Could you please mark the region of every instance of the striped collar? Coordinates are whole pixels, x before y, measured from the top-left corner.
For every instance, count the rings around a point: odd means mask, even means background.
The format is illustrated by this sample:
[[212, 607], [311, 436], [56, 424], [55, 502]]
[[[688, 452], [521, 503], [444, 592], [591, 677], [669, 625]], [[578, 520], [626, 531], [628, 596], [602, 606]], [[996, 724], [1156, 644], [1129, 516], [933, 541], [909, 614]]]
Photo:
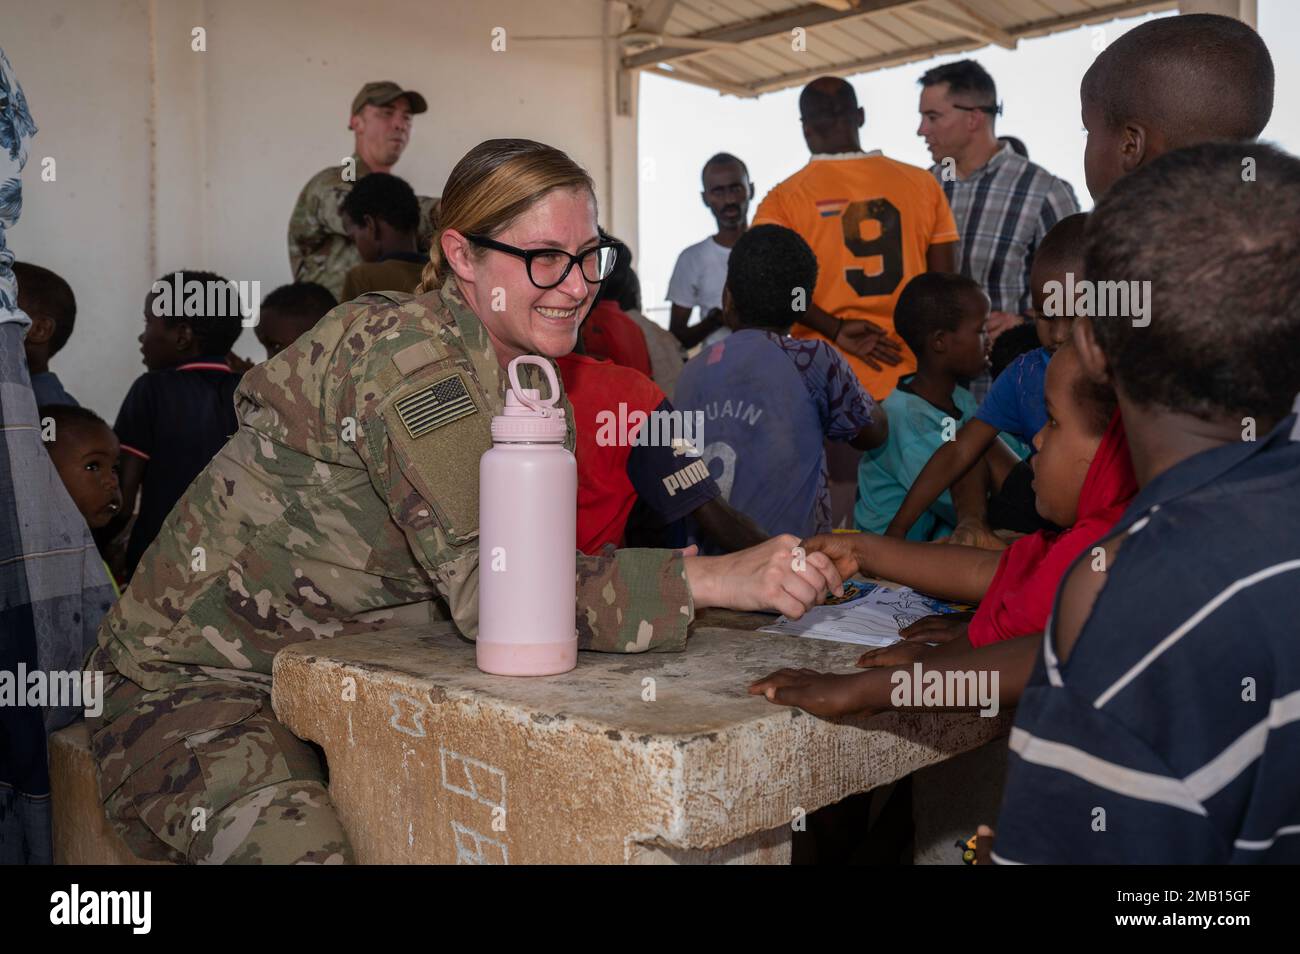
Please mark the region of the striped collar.
[[209, 358], [205, 358], [175, 366], [172, 370], [181, 371], [209, 370], [220, 371], [233, 372], [229, 365], [224, 361]]

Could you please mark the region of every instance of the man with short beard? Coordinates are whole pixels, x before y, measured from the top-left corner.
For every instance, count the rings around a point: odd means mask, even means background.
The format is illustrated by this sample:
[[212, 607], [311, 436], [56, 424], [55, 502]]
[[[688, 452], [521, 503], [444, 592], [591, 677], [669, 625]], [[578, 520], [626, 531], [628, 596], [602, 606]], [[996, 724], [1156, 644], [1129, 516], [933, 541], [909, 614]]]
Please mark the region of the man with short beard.
[[[413, 116], [428, 111], [424, 96], [390, 81], [366, 83], [353, 100], [349, 127], [354, 133], [354, 154], [345, 162], [325, 168], [312, 177], [302, 189], [291, 216], [288, 237], [290, 264], [296, 282], [316, 282], [326, 287], [336, 298], [340, 297], [347, 271], [362, 261], [343, 224], [339, 206], [356, 181], [372, 172], [391, 172], [408, 144]], [[426, 250], [432, 239], [437, 199], [420, 195], [419, 247]]]

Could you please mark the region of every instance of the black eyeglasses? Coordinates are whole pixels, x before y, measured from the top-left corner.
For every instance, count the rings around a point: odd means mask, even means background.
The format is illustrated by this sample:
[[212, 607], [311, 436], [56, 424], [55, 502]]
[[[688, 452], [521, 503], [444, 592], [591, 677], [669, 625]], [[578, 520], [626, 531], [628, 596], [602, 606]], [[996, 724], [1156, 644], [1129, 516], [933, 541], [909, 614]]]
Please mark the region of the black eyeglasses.
[[603, 243], [573, 256], [562, 249], [523, 249], [502, 243], [478, 234], [465, 233], [465, 237], [475, 245], [509, 254], [524, 260], [530, 281], [539, 289], [548, 289], [556, 287], [566, 279], [574, 264], [578, 264], [585, 279], [590, 283], [599, 283], [609, 277], [616, 263], [618, 246], [613, 243]]

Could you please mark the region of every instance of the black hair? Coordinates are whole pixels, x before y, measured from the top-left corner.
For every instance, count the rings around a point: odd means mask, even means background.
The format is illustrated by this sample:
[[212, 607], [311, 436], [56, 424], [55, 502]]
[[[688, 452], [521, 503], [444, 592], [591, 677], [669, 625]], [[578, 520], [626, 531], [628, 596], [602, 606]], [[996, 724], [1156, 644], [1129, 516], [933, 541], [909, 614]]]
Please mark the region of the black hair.
[[[735, 244], [728, 260], [726, 286], [730, 291], [735, 314], [742, 325], [785, 331], [805, 313], [817, 281], [818, 267], [816, 257], [804, 239], [792, 230], [776, 225], [766, 224], [749, 228]], [[799, 299], [803, 301], [803, 310], [795, 310]]]
[[1034, 322], [1021, 322], [1002, 332], [992, 344], [990, 359], [990, 374], [992, 379], [996, 379], [1017, 357], [1041, 347]]
[[1069, 215], [1057, 221], [1042, 239], [1034, 253], [1031, 265], [1040, 267], [1053, 266], [1055, 270], [1075, 273], [1076, 279], [1082, 279], [1086, 245], [1086, 229], [1088, 214], [1080, 212]]
[[265, 297], [261, 305], [262, 310], [272, 310], [290, 317], [310, 320], [313, 324], [338, 305], [337, 299], [326, 287], [314, 282], [296, 282], [278, 287]]
[[639, 281], [631, 266], [632, 253], [629, 247], [619, 239], [598, 228], [598, 235], [602, 241], [617, 243], [617, 256], [613, 270], [601, 284], [595, 297], [595, 301], [609, 300], [615, 302], [621, 310], [626, 312], [640, 307], [640, 288]]
[[855, 91], [849, 82], [839, 77], [821, 77], [804, 86], [799, 98], [800, 115], [806, 120], [818, 120], [845, 115], [853, 112], [859, 107]]
[[[1071, 389], [1073, 401], [1084, 416], [1090, 434], [1100, 437], [1104, 435], [1118, 405], [1117, 395], [1113, 387], [1107, 383], [1097, 381], [1082, 371], [1082, 365]], [[1068, 341], [1063, 347], [1068, 349], [1071, 345]]]
[[712, 167], [720, 165], [731, 164], [738, 164], [747, 179], [749, 176], [749, 171], [745, 163], [737, 157], [729, 153], [723, 152], [719, 152], [708, 159], [702, 168], [701, 177]]
[[1028, 159], [1028, 152], [1026, 144], [1020, 139], [1014, 136], [997, 136], [999, 142], [1009, 144], [1014, 152], [1018, 155], [1024, 158]]
[[51, 404], [38, 407], [38, 421], [42, 422], [48, 417], [54, 421], [56, 439], [60, 432], [76, 430], [80, 426], [101, 426], [110, 430], [110, 426], [92, 410], [81, 406], [64, 404]]
[[966, 59], [934, 67], [922, 75], [918, 81], [924, 87], [930, 87], [942, 83], [947, 83], [951, 94], [969, 94], [974, 101], [969, 105], [983, 108], [985, 112], [997, 113], [997, 95], [995, 82], [989, 73], [975, 60]]
[[1090, 282], [1150, 282], [1149, 325], [1137, 328], [1129, 318], [1099, 317], [1091, 319], [1092, 330], [1120, 390], [1136, 404], [1171, 409], [1208, 420], [1223, 416], [1285, 416], [1300, 385], [1300, 243], [1300, 160], [1274, 147], [1250, 141], [1202, 144], [1169, 152], [1120, 179], [1097, 204], [1088, 221], [1085, 271]]
[[418, 229], [420, 212], [419, 202], [412, 188], [404, 179], [388, 173], [376, 172], [362, 177], [354, 184], [341, 203], [339, 211], [358, 225], [362, 225], [367, 215], [387, 223], [398, 232], [414, 232]]
[[181, 270], [161, 276], [153, 285], [148, 299], [152, 310], [155, 305], [155, 296], [152, 289], [160, 285], [166, 286], [167, 306], [170, 310], [178, 289], [181, 307], [188, 305], [185, 286], [192, 282], [201, 282], [205, 289], [201, 299], [201, 312], [196, 315], [177, 315], [165, 314], [160, 316], [168, 328], [186, 323], [190, 328], [202, 355], [226, 355], [239, 337], [243, 330], [239, 290], [236, 284], [212, 272], [195, 270]]
[[968, 313], [967, 306], [973, 296], [986, 298], [983, 288], [971, 278], [955, 273], [926, 272], [916, 276], [905, 286], [898, 299], [894, 313], [894, 329], [919, 358], [926, 352], [925, 344], [930, 335], [938, 331], [956, 331]]
[[1133, 120], [1153, 124], [1163, 132], [1170, 149], [1216, 139], [1254, 139], [1261, 133], [1271, 117], [1274, 92], [1274, 67], [1268, 50], [1258, 33], [1237, 19], [1215, 14], [1184, 14], [1145, 22], [1116, 39], [1098, 56], [1083, 78], [1080, 92], [1085, 106], [1094, 105], [1109, 128], [1116, 129]]
[[48, 344], [48, 352], [51, 357], [62, 349], [74, 329], [76, 314], [76, 300], [72, 289], [62, 277], [47, 268], [24, 262], [13, 262], [12, 269], [18, 284], [18, 307], [33, 318], [40, 317], [50, 319], [54, 324], [54, 330]]

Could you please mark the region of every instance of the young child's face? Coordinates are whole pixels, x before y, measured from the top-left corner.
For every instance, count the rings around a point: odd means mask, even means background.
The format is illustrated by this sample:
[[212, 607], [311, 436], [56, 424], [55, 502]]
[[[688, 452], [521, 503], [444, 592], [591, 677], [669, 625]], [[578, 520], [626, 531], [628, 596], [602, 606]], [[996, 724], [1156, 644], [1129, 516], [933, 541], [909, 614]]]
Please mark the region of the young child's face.
[[1076, 282], [1082, 279], [1082, 262], [1071, 265], [1044, 265], [1040, 267], [1036, 261], [1030, 274], [1032, 308], [1039, 344], [1054, 354], [1063, 343], [1070, 340], [1074, 318], [1070, 315], [1049, 316], [1045, 314], [1046, 284], [1056, 282], [1065, 287], [1067, 270], [1073, 269]]
[[363, 262], [376, 262], [380, 256], [380, 250], [375, 228], [354, 222], [348, 215], [341, 215], [342, 223], [348, 236], [354, 244]]
[[1036, 497], [1036, 509], [1042, 517], [1062, 527], [1069, 527], [1076, 521], [1079, 498], [1087, 472], [1101, 442], [1101, 435], [1093, 434], [1086, 410], [1079, 407], [1073, 388], [1084, 372], [1074, 347], [1066, 347], [1056, 352], [1048, 366], [1045, 383], [1045, 395], [1048, 421], [1032, 440], [1037, 453], [1029, 460], [1034, 473], [1033, 487]]
[[150, 295], [146, 300], [144, 310], [145, 328], [138, 338], [144, 364], [151, 371], [164, 369], [176, 365], [183, 356], [178, 337], [179, 325], [168, 326], [164, 319], [155, 315], [152, 308], [154, 296]]
[[55, 438], [46, 445], [61, 479], [81, 514], [92, 529], [103, 527], [122, 509], [122, 497], [118, 482], [117, 465], [120, 450], [117, 438], [107, 425], [79, 421], [75, 426], [56, 431]]
[[946, 333], [947, 363], [950, 371], [960, 377], [973, 378], [984, 372], [989, 365], [987, 336], [985, 330], [989, 315], [989, 301], [981, 295], [972, 295], [965, 296], [963, 319], [955, 331]]
[[301, 317], [283, 313], [276, 310], [263, 308], [260, 313], [258, 323], [254, 329], [259, 342], [266, 348], [268, 360], [274, 357], [281, 351], [293, 344], [296, 339], [314, 326], [313, 322]]

